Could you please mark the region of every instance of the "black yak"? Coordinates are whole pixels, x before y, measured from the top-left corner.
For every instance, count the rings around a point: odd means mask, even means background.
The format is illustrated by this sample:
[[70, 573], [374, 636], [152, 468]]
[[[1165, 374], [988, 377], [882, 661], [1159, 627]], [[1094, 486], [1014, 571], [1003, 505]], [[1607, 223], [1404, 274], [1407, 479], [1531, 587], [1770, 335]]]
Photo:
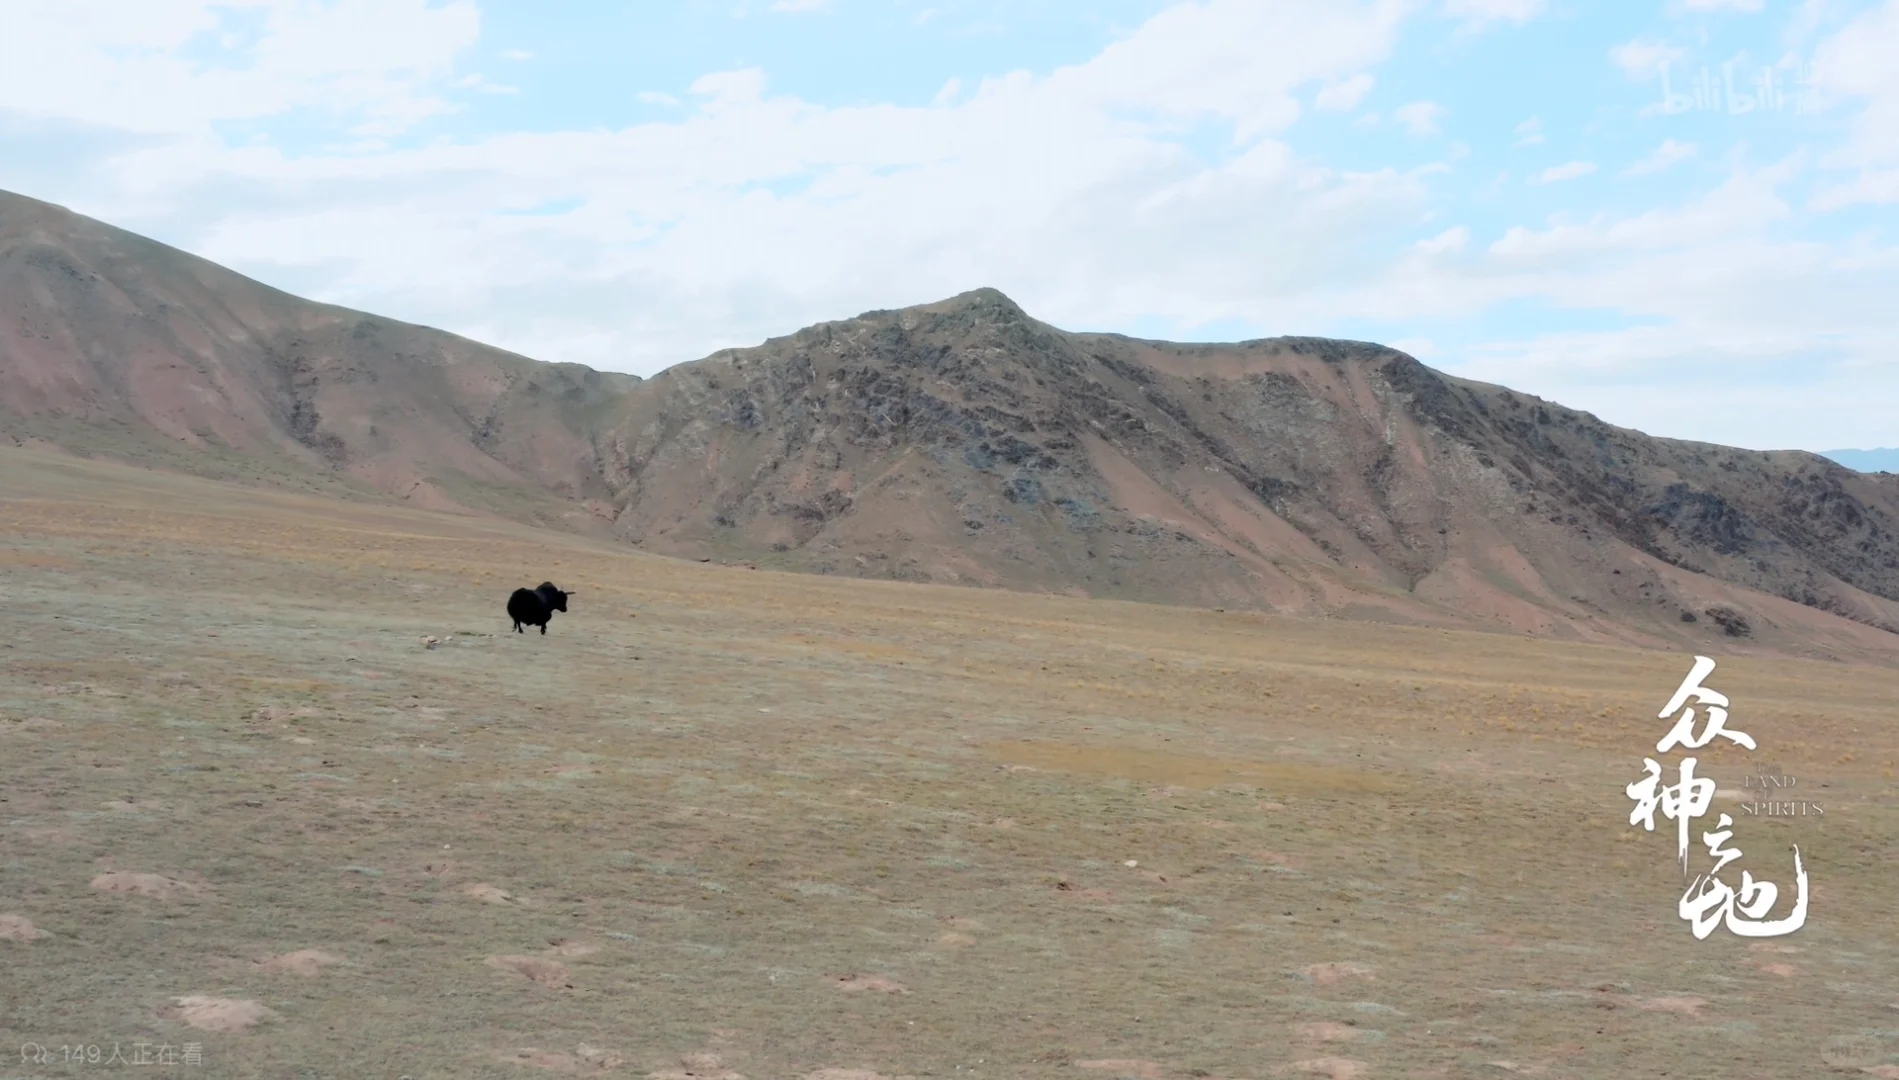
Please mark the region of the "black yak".
[[523, 625], [538, 625], [543, 636], [554, 612], [566, 612], [569, 593], [559, 589], [551, 583], [545, 582], [533, 590], [523, 588], [515, 590], [507, 604], [507, 612], [513, 620], [515, 632], [524, 633]]

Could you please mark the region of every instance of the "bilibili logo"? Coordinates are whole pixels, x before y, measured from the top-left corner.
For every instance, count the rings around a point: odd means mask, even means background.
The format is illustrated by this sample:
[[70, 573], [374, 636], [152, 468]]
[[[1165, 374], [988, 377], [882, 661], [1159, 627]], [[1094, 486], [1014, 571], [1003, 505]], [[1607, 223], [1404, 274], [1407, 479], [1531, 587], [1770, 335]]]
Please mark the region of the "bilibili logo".
[[[1689, 923], [1696, 939], [1705, 939], [1723, 922], [1734, 935], [1756, 938], [1791, 935], [1806, 923], [1809, 905], [1809, 881], [1797, 844], [1793, 850], [1797, 897], [1790, 914], [1778, 919], [1767, 919], [1781, 892], [1773, 882], [1755, 880], [1751, 872], [1743, 871], [1738, 888], [1720, 879], [1720, 872], [1744, 853], [1727, 844], [1734, 836], [1732, 817], [1722, 812], [1714, 829], [1701, 833], [1702, 844], [1714, 862], [1713, 868], [1697, 876], [1678, 902], [1678, 915]], [[1718, 786], [1713, 779], [1694, 775], [1698, 759], [1687, 755], [1678, 763], [1678, 781], [1663, 785], [1663, 767], [1654, 758], [1644, 758], [1647, 776], [1626, 786], [1626, 795], [1636, 803], [1628, 821], [1653, 833], [1657, 811], [1677, 825], [1678, 854], [1685, 878], [1690, 864], [1690, 832], [1695, 821], [1709, 812]], [[1661, 720], [1675, 717], [1675, 724], [1656, 746], [1657, 755], [1678, 747], [1697, 751], [1720, 737], [1751, 751], [1758, 745], [1747, 733], [1727, 727], [1729, 698], [1703, 685], [1717, 665], [1711, 658], [1696, 655], [1692, 669], [1658, 715]], [[1697, 732], [1696, 705], [1705, 708], [1705, 721]]]

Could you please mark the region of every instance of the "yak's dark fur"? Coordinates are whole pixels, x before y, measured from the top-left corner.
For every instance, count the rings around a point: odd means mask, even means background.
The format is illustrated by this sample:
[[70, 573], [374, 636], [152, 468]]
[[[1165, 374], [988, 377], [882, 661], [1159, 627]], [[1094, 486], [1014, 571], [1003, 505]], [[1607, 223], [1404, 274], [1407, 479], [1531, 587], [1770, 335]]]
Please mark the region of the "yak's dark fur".
[[547, 625], [555, 611], [566, 612], [569, 593], [559, 589], [551, 583], [545, 582], [533, 590], [523, 588], [515, 590], [507, 604], [507, 612], [514, 622], [513, 628], [516, 632], [525, 633], [524, 625], [539, 625], [542, 635], [546, 635]]

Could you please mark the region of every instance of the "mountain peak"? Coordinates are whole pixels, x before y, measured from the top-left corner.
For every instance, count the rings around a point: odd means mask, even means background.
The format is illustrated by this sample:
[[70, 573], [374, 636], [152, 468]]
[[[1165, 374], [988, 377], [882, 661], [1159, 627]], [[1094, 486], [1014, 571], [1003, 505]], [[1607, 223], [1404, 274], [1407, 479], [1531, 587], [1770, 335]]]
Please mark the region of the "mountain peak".
[[1023, 308], [999, 289], [985, 286], [963, 292], [941, 300], [912, 305], [895, 312], [881, 312], [876, 314], [908, 316], [912, 318], [932, 316], [1002, 323], [1034, 322]]
[[1019, 305], [999, 289], [992, 287], [984, 286], [958, 294], [936, 305], [928, 305], [950, 308], [985, 307], [1000, 308], [1019, 314], [1026, 314]]

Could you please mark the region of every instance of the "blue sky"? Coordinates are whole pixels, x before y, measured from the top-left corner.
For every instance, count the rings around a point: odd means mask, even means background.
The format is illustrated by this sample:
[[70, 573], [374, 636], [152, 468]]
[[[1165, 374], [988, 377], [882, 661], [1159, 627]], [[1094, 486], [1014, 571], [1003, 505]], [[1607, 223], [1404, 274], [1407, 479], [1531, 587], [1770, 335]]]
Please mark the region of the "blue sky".
[[823, 321], [994, 285], [1055, 326], [1198, 341], [1318, 333], [1390, 342], [1451, 373], [1506, 384], [1657, 434], [1761, 448], [1899, 445], [1899, 320], [1889, 313], [1899, 274], [1892, 210], [1899, 184], [1899, 0], [1668, 0], [1592, 3], [1575, 0], [828, 0], [533, 4], [508, 0], [146, 0], [0, 0], [14, 31], [0, 38], [0, 184], [172, 243], [301, 294], [434, 325], [535, 356], [643, 373]]

